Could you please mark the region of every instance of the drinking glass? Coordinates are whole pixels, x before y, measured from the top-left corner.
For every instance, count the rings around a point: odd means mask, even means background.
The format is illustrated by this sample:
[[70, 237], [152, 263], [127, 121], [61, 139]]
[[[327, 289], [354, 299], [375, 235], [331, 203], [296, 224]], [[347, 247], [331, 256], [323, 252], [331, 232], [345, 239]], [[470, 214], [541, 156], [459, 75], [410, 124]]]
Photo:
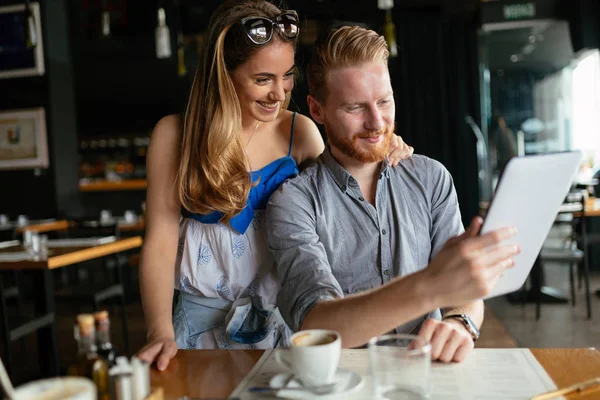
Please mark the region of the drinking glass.
[[395, 400], [421, 400], [430, 398], [431, 344], [416, 335], [400, 334], [390, 334], [372, 338], [368, 343], [368, 348], [373, 387], [373, 394], [376, 399]]

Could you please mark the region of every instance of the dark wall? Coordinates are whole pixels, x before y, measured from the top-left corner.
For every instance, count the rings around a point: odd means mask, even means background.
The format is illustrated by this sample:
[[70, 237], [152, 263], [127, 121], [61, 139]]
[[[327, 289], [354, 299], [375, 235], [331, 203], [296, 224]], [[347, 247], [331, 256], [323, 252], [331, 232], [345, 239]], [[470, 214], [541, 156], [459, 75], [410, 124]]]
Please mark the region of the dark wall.
[[70, 1], [71, 25], [71, 36], [73, 40], [77, 101], [79, 117], [79, 132], [81, 137], [105, 136], [149, 132], [163, 115], [181, 111], [185, 103], [193, 71], [191, 64], [186, 77], [179, 77], [177, 73], [176, 34], [179, 23], [174, 9], [167, 7], [167, 24], [170, 28], [173, 55], [167, 59], [157, 59], [155, 53], [154, 31], [157, 19], [157, 3], [144, 0], [128, 0], [123, 17], [118, 9], [112, 10], [111, 34], [107, 38], [100, 35], [100, 26], [95, 22], [100, 21], [100, 8], [83, 8], [80, 1]]
[[426, 9], [418, 11], [394, 10], [394, 21], [396, 26], [399, 51], [398, 57], [392, 60], [390, 67], [396, 99], [397, 110], [396, 114], [397, 132], [402, 135], [405, 141], [414, 146], [416, 152], [429, 156], [443, 163], [453, 176], [461, 208], [464, 223], [468, 224], [471, 218], [478, 213], [478, 191], [476, 144], [475, 137], [465, 122], [465, 115], [470, 115], [477, 121], [479, 117], [479, 100], [476, 23], [472, 16], [451, 15], [442, 10]]
[[[27, 214], [31, 217], [43, 217], [55, 214], [56, 207], [55, 184], [53, 167], [55, 160], [55, 155], [50, 145], [55, 138], [55, 132], [48, 125], [47, 130], [49, 149], [49, 156], [50, 168], [37, 170], [37, 174], [32, 170], [0, 170], [0, 187], [2, 187], [2, 196], [0, 196], [0, 213], [8, 214], [12, 218], [19, 214]], [[54, 72], [53, 67], [48, 64], [49, 56], [47, 50], [45, 54], [46, 62], [46, 75], [39, 77], [31, 77], [0, 79], [0, 110], [10, 110], [37, 107], [46, 107], [46, 115], [49, 116], [49, 81], [48, 76]], [[42, 18], [44, 45], [52, 45], [52, 39], [48, 37], [48, 30], [44, 20], [46, 3], [40, 4]], [[13, 1], [3, 1], [1, 5], [16, 3]]]
[[[66, 126], [68, 133], [63, 135], [64, 142], [54, 139], [51, 148], [51, 166], [66, 159], [55, 181], [53, 168], [36, 178], [31, 171], [10, 173], [0, 172], [0, 184], [15, 185], [22, 182], [28, 187], [22, 196], [10, 196], [10, 205], [3, 205], [3, 209], [30, 211], [35, 209], [45, 216], [58, 208], [69, 190], [56, 182], [65, 180], [67, 188], [76, 183], [77, 166], [68, 175], [66, 168], [77, 154], [73, 131], [78, 138], [148, 132], [162, 115], [183, 110], [195, 62], [194, 58], [188, 59], [188, 76], [177, 76], [176, 58], [157, 60], [154, 53], [154, 29], [156, 22], [156, 4], [142, 0], [129, 0], [126, 19], [119, 18], [113, 26], [111, 38], [101, 38], [94, 24], [98, 17], [97, 10], [83, 9], [81, 1], [54, 0], [50, 2], [68, 16], [68, 23], [54, 15], [58, 22], [46, 24], [59, 33], [50, 35], [68, 44], [54, 46], [55, 60], [49, 54], [49, 76], [39, 79], [14, 80], [10, 83], [0, 81], [0, 91], [9, 85], [19, 93], [15, 101], [0, 100], [1, 108], [8, 104], [50, 104], [50, 100], [72, 102], [69, 91], [75, 94], [71, 117], [50, 123], [49, 133], [53, 138], [60, 126]], [[416, 151], [441, 161], [453, 174], [465, 221], [477, 212], [477, 192], [475, 140], [464, 121], [465, 114], [470, 114], [478, 121], [478, 77], [476, 59], [476, 25], [471, 14], [449, 13], [440, 5], [417, 10], [418, 2], [407, 8], [398, 2], [393, 11], [400, 55], [389, 64], [397, 102], [397, 131]], [[347, 21], [361, 22], [380, 32], [384, 13], [376, 8], [376, 1], [355, 11], [337, 1], [310, 2], [287, 1], [290, 8], [295, 8], [305, 18], [321, 20], [323, 28], [334, 22]], [[179, 23], [167, 9], [167, 17], [174, 51], [176, 31], [180, 25], [187, 34], [201, 32], [218, 1], [198, 2], [182, 1], [182, 14], [186, 17]], [[85, 200], [124, 208], [123, 199], [130, 196], [138, 203], [138, 195], [123, 192], [110, 195], [84, 195]], [[306, 83], [301, 77], [295, 91], [295, 108], [306, 114]], [[302, 68], [309, 59], [310, 46], [299, 46], [298, 63]], [[68, 107], [57, 110], [52, 106], [52, 118], [65, 117]], [[68, 89], [61, 99], [60, 83]], [[65, 156], [57, 157], [56, 152], [64, 149]], [[68, 41], [59, 35], [67, 31]], [[57, 23], [64, 23], [62, 31]], [[47, 18], [51, 15], [42, 9]]]

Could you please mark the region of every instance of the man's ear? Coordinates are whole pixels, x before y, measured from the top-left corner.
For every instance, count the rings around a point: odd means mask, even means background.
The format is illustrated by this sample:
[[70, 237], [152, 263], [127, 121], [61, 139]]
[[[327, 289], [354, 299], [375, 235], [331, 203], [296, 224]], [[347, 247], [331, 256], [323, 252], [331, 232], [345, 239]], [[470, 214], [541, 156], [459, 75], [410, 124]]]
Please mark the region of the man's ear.
[[309, 108], [310, 113], [312, 117], [316, 122], [320, 124], [324, 124], [325, 119], [324, 118], [322, 107], [320, 103], [311, 95], [309, 94], [307, 97], [307, 101]]

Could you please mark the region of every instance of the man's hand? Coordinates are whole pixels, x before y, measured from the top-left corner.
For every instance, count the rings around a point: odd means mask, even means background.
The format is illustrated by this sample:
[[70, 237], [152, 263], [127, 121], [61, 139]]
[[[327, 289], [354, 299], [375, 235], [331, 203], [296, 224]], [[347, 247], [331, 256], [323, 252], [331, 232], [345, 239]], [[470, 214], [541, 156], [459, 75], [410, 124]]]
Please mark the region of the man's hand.
[[514, 258], [520, 251], [519, 245], [502, 243], [514, 235], [516, 230], [512, 228], [503, 228], [477, 236], [483, 222], [480, 217], [475, 217], [471, 225], [462, 235], [449, 239], [426, 269], [419, 272], [426, 275], [425, 279], [430, 285], [429, 289], [435, 299], [436, 306], [442, 308], [465, 304], [484, 297], [490, 293], [500, 276], [509, 268], [514, 266]]
[[438, 360], [447, 363], [454, 361], [457, 362], [462, 362], [475, 346], [472, 338], [462, 323], [448, 319], [444, 321], [440, 321], [430, 318], [423, 323], [419, 332], [419, 336], [431, 344], [431, 357], [433, 361]]
[[402, 160], [408, 158], [413, 155], [414, 149], [412, 146], [408, 146], [402, 139], [401, 136], [396, 135], [392, 135], [392, 139], [389, 146], [390, 152], [388, 155], [388, 161], [391, 167], [395, 166]]

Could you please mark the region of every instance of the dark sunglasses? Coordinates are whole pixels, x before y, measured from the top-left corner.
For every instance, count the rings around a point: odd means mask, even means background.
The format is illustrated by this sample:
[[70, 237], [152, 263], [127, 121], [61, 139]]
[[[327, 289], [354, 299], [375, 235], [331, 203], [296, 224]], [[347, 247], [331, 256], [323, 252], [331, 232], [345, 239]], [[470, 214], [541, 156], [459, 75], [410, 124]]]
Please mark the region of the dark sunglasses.
[[273, 33], [274, 27], [277, 27], [284, 36], [291, 39], [297, 37], [299, 33], [299, 25], [298, 16], [295, 11], [288, 11], [276, 17], [274, 20], [264, 17], [247, 17], [241, 20], [241, 23], [247, 35], [254, 44], [261, 45], [267, 43], [271, 40]]

